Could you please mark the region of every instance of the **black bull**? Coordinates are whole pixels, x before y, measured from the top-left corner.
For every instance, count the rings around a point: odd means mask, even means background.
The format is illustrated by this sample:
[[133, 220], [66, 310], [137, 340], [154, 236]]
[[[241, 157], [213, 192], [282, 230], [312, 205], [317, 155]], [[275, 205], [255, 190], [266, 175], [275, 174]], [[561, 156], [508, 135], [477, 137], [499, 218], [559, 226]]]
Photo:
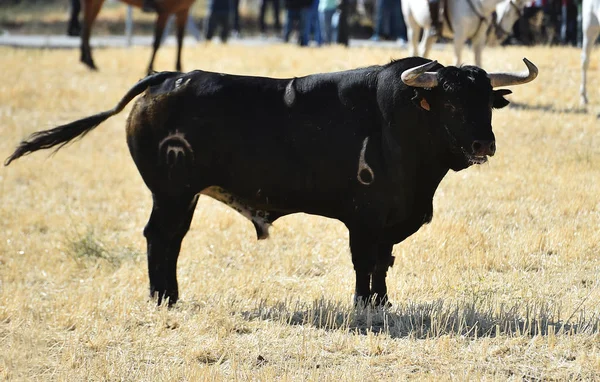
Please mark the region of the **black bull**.
[[281, 216], [302, 212], [338, 219], [349, 228], [350, 246], [356, 277], [355, 298], [384, 305], [387, 301], [386, 272], [393, 263], [392, 248], [432, 219], [432, 201], [436, 188], [449, 169], [456, 171], [484, 162], [496, 152], [491, 123], [492, 108], [506, 107], [508, 90], [493, 90], [493, 87], [527, 83], [536, 77], [538, 68], [524, 59], [529, 71], [522, 73], [490, 73], [473, 66], [445, 67], [425, 59], [416, 57], [394, 61], [386, 65], [290, 79], [277, 79], [229, 75], [199, 71], [187, 73], [163, 72], [151, 75], [138, 82], [113, 109], [50, 130], [37, 132], [21, 143], [5, 164], [34, 151], [63, 145], [87, 133], [106, 119], [119, 112], [136, 96], [145, 92], [136, 102], [127, 121], [127, 141], [132, 156], [145, 183], [153, 194], [153, 209], [145, 230], [151, 295], [172, 304], [178, 300], [176, 265], [182, 240], [188, 231], [199, 195], [208, 195], [234, 208], [253, 223], [259, 239], [268, 237], [268, 226]]

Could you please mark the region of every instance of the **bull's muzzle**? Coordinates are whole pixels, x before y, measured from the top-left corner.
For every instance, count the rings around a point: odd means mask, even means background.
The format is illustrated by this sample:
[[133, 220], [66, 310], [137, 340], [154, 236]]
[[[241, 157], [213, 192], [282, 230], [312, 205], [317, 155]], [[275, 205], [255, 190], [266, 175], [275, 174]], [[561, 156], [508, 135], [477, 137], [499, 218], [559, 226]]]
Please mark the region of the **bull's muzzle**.
[[495, 141], [493, 140], [485, 141], [487, 140], [474, 140], [471, 147], [472, 149], [472, 155], [479, 157], [492, 156], [495, 154], [496, 148]]

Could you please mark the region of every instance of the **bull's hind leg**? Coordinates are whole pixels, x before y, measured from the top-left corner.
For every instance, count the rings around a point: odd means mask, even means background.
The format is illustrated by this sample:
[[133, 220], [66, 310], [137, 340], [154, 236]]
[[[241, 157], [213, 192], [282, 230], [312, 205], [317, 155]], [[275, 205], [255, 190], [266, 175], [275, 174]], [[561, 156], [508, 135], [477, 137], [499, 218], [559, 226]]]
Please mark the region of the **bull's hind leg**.
[[178, 289], [176, 273], [176, 267], [182, 241], [188, 231], [198, 199], [198, 195], [181, 195], [177, 196], [153, 194], [153, 208], [149, 221], [144, 230], [144, 235], [147, 240], [147, 252], [150, 283], [150, 296], [158, 299], [159, 306], [167, 298], [170, 306], [178, 300]]

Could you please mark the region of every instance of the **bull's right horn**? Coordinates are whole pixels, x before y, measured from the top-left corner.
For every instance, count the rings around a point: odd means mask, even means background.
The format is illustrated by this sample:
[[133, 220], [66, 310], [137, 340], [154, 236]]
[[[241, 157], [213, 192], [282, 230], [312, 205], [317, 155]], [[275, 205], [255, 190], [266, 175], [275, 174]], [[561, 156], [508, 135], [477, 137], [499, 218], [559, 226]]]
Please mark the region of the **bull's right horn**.
[[493, 88], [497, 87], [524, 84], [529, 82], [533, 80], [537, 77], [538, 73], [538, 69], [535, 65], [525, 58], [523, 60], [527, 67], [529, 71], [518, 73], [489, 73], [491, 84]]
[[435, 60], [419, 66], [406, 70], [401, 74], [401, 78], [404, 83], [409, 86], [425, 88], [431, 88], [436, 87], [438, 83], [437, 78], [437, 72], [426, 72], [438, 64]]

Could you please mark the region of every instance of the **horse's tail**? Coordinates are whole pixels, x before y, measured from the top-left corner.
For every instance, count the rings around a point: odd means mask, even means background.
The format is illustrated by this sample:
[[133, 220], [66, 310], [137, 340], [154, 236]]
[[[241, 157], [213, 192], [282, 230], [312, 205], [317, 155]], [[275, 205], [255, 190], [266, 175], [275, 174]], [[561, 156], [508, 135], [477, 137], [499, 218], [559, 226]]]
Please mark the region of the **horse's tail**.
[[97, 126], [112, 116], [122, 111], [125, 106], [133, 99], [144, 91], [149, 87], [162, 83], [166, 79], [180, 74], [176, 72], [160, 72], [149, 75], [141, 80], [130, 89], [114, 108], [76, 121], [47, 130], [36, 132], [32, 134], [26, 139], [21, 142], [13, 153], [5, 160], [4, 165], [7, 166], [13, 161], [21, 157], [42, 149], [47, 149], [57, 146], [56, 151], [75, 139], [80, 139]]

